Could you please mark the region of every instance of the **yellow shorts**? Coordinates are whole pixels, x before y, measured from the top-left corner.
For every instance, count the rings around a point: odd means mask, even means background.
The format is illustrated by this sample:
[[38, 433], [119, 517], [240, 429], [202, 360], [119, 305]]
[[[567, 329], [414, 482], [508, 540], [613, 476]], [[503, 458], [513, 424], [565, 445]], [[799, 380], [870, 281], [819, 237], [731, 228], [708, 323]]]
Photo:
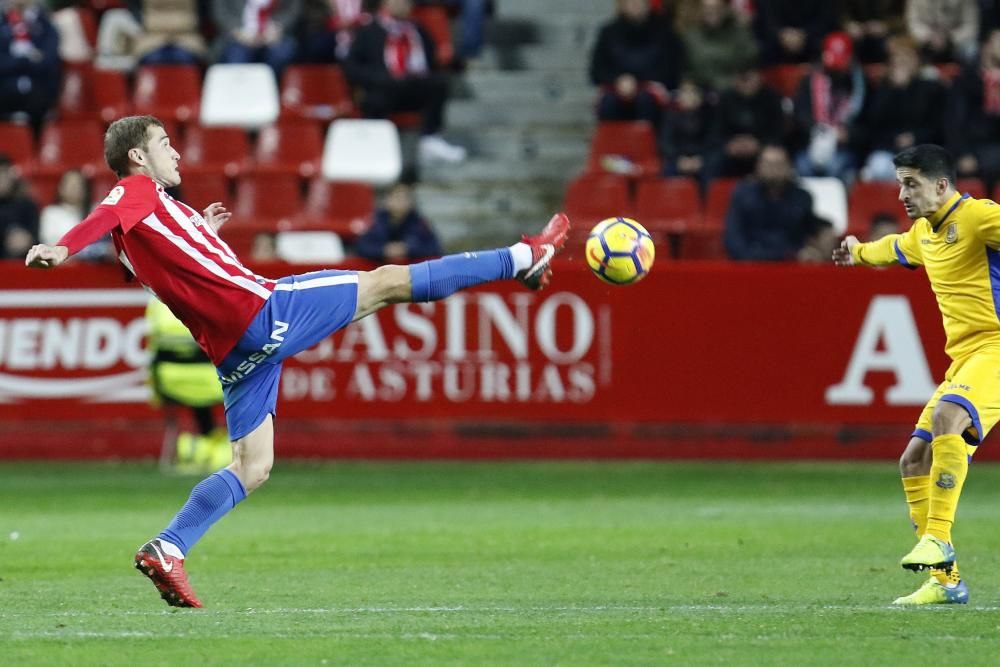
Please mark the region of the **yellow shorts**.
[[963, 435], [969, 446], [969, 457], [973, 454], [976, 448], [1000, 419], [1000, 346], [988, 346], [962, 359], [955, 361], [946, 372], [944, 381], [940, 384], [920, 415], [913, 435], [931, 442], [932, 438], [932, 414], [939, 401], [950, 402], [964, 407], [971, 417], [972, 425]]

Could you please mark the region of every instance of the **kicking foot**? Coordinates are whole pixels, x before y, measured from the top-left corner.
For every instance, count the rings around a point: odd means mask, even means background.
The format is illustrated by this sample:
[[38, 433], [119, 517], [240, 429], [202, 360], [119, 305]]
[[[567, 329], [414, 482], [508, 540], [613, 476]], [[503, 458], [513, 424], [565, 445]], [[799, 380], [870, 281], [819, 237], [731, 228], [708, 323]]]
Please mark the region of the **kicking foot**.
[[911, 594], [894, 600], [893, 605], [919, 605], [942, 604], [966, 604], [969, 600], [969, 591], [965, 581], [961, 580], [952, 586], [942, 584], [932, 575], [918, 590]]
[[200, 608], [204, 606], [193, 592], [184, 569], [183, 558], [177, 558], [164, 552], [160, 539], [154, 539], [141, 546], [134, 558], [134, 565], [140, 572], [150, 579], [168, 605], [179, 607], [191, 607]]
[[570, 221], [564, 213], [556, 213], [540, 233], [533, 237], [523, 236], [522, 241], [532, 249], [532, 262], [530, 267], [519, 272], [515, 277], [528, 288], [534, 290], [540, 290], [547, 286], [551, 279], [552, 272], [550, 266], [551, 259], [564, 246], [570, 227]]
[[949, 571], [956, 558], [954, 547], [946, 542], [930, 535], [924, 535], [913, 549], [901, 559], [900, 563], [903, 568], [918, 571], [933, 568]]

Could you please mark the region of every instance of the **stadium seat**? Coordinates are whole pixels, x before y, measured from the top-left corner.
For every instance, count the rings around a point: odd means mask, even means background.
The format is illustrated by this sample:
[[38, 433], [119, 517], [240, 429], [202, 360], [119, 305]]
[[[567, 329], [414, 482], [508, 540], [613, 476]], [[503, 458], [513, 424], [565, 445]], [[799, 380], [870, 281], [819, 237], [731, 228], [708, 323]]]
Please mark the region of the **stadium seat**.
[[959, 193], [967, 193], [974, 198], [979, 199], [988, 197], [984, 183], [978, 178], [970, 177], [968, 178], [959, 178], [956, 183], [956, 188]]
[[200, 113], [200, 124], [207, 126], [232, 126], [250, 129], [257, 129], [273, 123], [277, 120], [280, 110], [277, 83], [272, 68], [262, 63], [244, 64], [216, 64], [208, 68], [202, 90]]
[[240, 128], [228, 127], [205, 127], [193, 125], [187, 128], [181, 155], [182, 174], [189, 177], [209, 173], [222, 173], [231, 178], [237, 177], [250, 167], [250, 146], [246, 131]]
[[292, 228], [293, 219], [300, 213], [302, 207], [299, 180], [297, 176], [284, 174], [270, 174], [265, 176], [250, 175], [242, 177], [238, 182], [232, 220], [228, 224], [238, 228], [252, 227], [257, 230], [277, 231]]
[[201, 96], [201, 79], [199, 70], [196, 66], [182, 65], [161, 65], [157, 66], [142, 66], [137, 70], [134, 88], [134, 107], [136, 113], [153, 115], [165, 120], [171, 120], [184, 123], [198, 119]]
[[35, 147], [31, 129], [26, 125], [8, 122], [0, 122], [0, 152], [8, 156], [20, 169], [25, 174], [30, 173], [33, 169], [35, 161]]
[[359, 181], [379, 185], [386, 185], [397, 181], [402, 170], [402, 156], [398, 130], [390, 121], [377, 119], [337, 119], [330, 124], [323, 147], [322, 162], [322, 174], [327, 180], [342, 181]]
[[308, 179], [318, 171], [322, 154], [323, 137], [317, 123], [307, 121], [294, 121], [268, 126], [261, 131], [256, 144], [254, 171], [264, 174], [276, 173], [297, 175]]
[[906, 229], [909, 225], [902, 204], [898, 201], [899, 189], [895, 182], [873, 182], [856, 182], [849, 195], [848, 202], [849, 219], [848, 224], [848, 233], [858, 236], [862, 240], [866, 239], [870, 230], [873, 217], [878, 214], [884, 214], [894, 217], [902, 229]]
[[299, 227], [305, 229], [331, 230], [335, 232], [346, 241], [353, 241], [369, 227], [375, 206], [373, 188], [366, 183], [334, 182], [327, 181], [319, 177], [314, 177], [310, 182], [304, 215], [299, 219]]
[[712, 181], [709, 186], [706, 198], [704, 223], [709, 227], [720, 228], [724, 225], [726, 216], [733, 191], [739, 183], [739, 179], [731, 178], [720, 178]]
[[335, 118], [355, 115], [356, 111], [351, 91], [341, 68], [335, 65], [291, 65], [283, 72], [281, 84], [281, 110], [282, 116], [328, 121]]
[[333, 231], [284, 231], [278, 233], [276, 237], [276, 253], [279, 259], [292, 264], [329, 264], [343, 261], [345, 257], [344, 247], [341, 238]]
[[636, 219], [649, 230], [654, 239], [659, 239], [660, 235], [681, 232], [694, 225], [700, 225], [702, 221], [702, 208], [700, 196], [696, 182], [690, 178], [649, 179], [640, 181], [637, 188], [635, 208]]
[[[629, 170], [628, 176], [654, 176], [660, 174], [661, 166], [654, 129], [647, 121], [608, 121], [599, 123], [592, 138], [587, 169], [588, 173], [622, 173]], [[628, 161], [621, 166], [608, 165], [608, 161], [621, 159]]]
[[847, 199], [846, 191], [842, 181], [832, 177], [802, 177], [800, 181], [801, 186], [812, 195], [813, 203], [813, 214], [830, 222], [839, 236], [845, 234], [848, 226]]
[[43, 131], [38, 152], [37, 172], [42, 173], [61, 173], [70, 168], [77, 167], [82, 168], [86, 174], [91, 176], [106, 168], [103, 150], [103, 127], [97, 120], [68, 120], [48, 124]]
[[418, 5], [413, 8], [412, 15], [413, 20], [426, 30], [434, 41], [436, 57], [438, 63], [441, 67], [448, 68], [453, 64], [455, 53], [450, 20], [445, 8], [434, 5]]
[[98, 120], [107, 123], [128, 114], [130, 106], [125, 75], [120, 71], [96, 69], [89, 65], [65, 67], [58, 109], [59, 118], [66, 120]]
[[581, 241], [586, 238], [594, 224], [606, 218], [619, 216], [632, 217], [632, 205], [630, 199], [627, 179], [621, 176], [608, 174], [583, 174], [570, 183], [567, 189], [563, 208], [573, 225], [570, 232], [572, 241]]
[[91, 195], [95, 204], [100, 203], [112, 189], [120, 179], [112, 172], [108, 168], [104, 168], [96, 173], [91, 179]]
[[679, 237], [678, 258], [684, 260], [724, 260], [728, 257], [724, 247], [723, 238], [723, 227], [710, 225], [689, 228]]
[[180, 185], [179, 199], [201, 212], [211, 202], [222, 202], [228, 209], [233, 210], [232, 201], [228, 179], [220, 172], [208, 172], [199, 174], [194, 178], [185, 178]]
[[793, 98], [801, 80], [808, 71], [810, 65], [803, 63], [801, 64], [784, 64], [767, 67], [761, 71], [762, 79], [764, 83], [784, 97]]

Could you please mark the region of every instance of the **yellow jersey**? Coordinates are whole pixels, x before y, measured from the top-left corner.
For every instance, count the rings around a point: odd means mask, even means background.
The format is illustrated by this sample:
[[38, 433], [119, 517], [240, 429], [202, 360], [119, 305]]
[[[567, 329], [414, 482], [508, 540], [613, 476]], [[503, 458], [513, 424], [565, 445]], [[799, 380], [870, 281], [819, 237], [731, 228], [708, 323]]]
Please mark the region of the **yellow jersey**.
[[851, 252], [855, 263], [871, 266], [883, 266], [898, 263], [909, 268], [924, 266], [941, 313], [947, 341], [945, 351], [952, 360], [965, 358], [986, 344], [1000, 344], [1000, 206], [993, 201], [956, 193], [933, 215], [915, 220], [907, 232], [887, 236], [874, 242], [856, 244]]

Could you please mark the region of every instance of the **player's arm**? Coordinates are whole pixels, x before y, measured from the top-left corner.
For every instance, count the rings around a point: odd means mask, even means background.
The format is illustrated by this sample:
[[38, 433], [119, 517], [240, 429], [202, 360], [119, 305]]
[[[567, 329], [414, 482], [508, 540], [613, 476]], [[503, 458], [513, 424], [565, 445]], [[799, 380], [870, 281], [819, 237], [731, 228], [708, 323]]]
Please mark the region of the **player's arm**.
[[80, 223], [72, 228], [53, 246], [42, 244], [35, 245], [29, 250], [25, 262], [26, 266], [33, 268], [53, 268], [92, 243], [102, 238], [120, 223], [117, 215], [105, 208], [98, 208]]
[[874, 267], [898, 264], [907, 268], [914, 269], [923, 264], [918, 245], [915, 241], [911, 230], [901, 234], [894, 234], [888, 235], [874, 242], [862, 243], [854, 236], [849, 236], [844, 239], [840, 247], [833, 251], [833, 263], [842, 266], [862, 265]]

